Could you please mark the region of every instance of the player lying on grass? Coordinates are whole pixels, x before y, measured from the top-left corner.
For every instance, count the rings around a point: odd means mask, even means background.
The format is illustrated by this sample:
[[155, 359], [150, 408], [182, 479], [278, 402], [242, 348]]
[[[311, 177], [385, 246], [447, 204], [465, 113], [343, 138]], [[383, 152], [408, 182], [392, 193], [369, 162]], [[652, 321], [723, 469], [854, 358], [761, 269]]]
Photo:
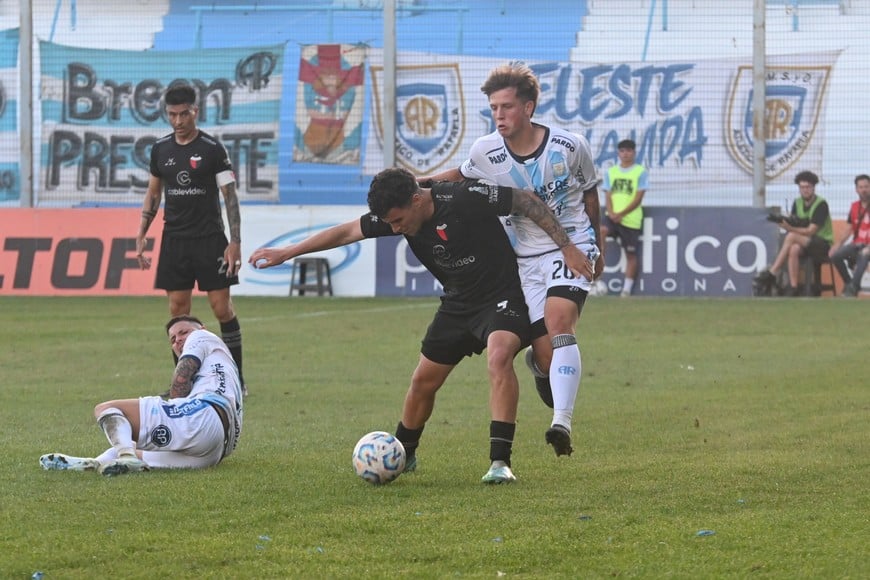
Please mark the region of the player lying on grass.
[[396, 433], [407, 453], [405, 472], [416, 469], [416, 452], [424, 426], [433, 412], [436, 393], [462, 358], [487, 350], [487, 363], [490, 386], [490, 468], [481, 480], [485, 483], [506, 483], [516, 480], [510, 466], [520, 386], [512, 364], [515, 356], [529, 340], [530, 324], [513, 251], [499, 217], [514, 213], [529, 216], [565, 250], [568, 267], [578, 275], [591, 275], [592, 263], [573, 244], [548, 207], [530, 191], [470, 181], [432, 184], [430, 188], [420, 188], [413, 173], [399, 168], [383, 170], [372, 181], [367, 198], [370, 212], [355, 220], [326, 229], [298, 243], [281, 248], [265, 248], [255, 251], [248, 261], [257, 268], [273, 267], [297, 256], [383, 236], [403, 235], [414, 254], [445, 288], [440, 306], [422, 342], [418, 365], [414, 371]]
[[243, 409], [242, 389], [237, 368], [228, 349], [221, 339], [206, 329], [196, 317], [184, 315], [172, 318], [166, 326], [171, 348], [179, 358], [173, 377], [168, 400], [155, 396], [108, 401], [95, 406], [94, 415], [112, 447], [95, 458], [76, 457], [59, 453], [46, 454], [40, 457], [40, 463], [45, 470], [97, 471], [105, 476], [162, 468], [202, 468], [216, 465], [235, 449], [241, 432]]

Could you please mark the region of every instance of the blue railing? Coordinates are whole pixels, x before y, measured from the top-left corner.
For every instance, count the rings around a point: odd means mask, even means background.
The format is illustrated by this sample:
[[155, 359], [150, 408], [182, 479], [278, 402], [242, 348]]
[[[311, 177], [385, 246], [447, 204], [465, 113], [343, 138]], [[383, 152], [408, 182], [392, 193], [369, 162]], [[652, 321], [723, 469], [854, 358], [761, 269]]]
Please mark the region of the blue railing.
[[[799, 8], [802, 6], [839, 6], [842, 13], [847, 7], [849, 0], [766, 0], [766, 5], [783, 5], [786, 9], [790, 11], [792, 18], [792, 31], [796, 32], [800, 30], [799, 15]], [[640, 61], [645, 61], [647, 54], [651, 32], [653, 27], [653, 22], [657, 6], [657, 0], [651, 0], [648, 16], [642, 56]], [[668, 0], [662, 0], [661, 19], [661, 31], [668, 31]]]

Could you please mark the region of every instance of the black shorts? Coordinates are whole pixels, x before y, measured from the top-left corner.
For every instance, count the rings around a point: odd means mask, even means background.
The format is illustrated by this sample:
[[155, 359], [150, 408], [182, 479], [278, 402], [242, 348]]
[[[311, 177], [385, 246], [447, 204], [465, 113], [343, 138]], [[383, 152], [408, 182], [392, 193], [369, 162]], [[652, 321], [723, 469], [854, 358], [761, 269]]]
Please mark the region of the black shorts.
[[504, 330], [512, 332], [520, 338], [521, 348], [530, 344], [530, 326], [527, 307], [521, 292], [505, 300], [499, 300], [483, 306], [476, 311], [460, 313], [449, 312], [439, 309], [430, 325], [422, 342], [421, 353], [427, 358], [439, 364], [456, 365], [465, 357], [481, 353], [486, 347], [488, 337], [493, 331]]
[[624, 252], [632, 254], [637, 254], [640, 246], [640, 239], [641, 230], [629, 228], [614, 222], [606, 215], [602, 219], [602, 225], [608, 229], [608, 237], [612, 237], [619, 240]]
[[814, 234], [810, 239], [805, 249], [808, 256], [815, 262], [823, 262], [827, 258], [830, 247], [830, 244], [824, 239]]
[[207, 291], [227, 288], [238, 283], [238, 276], [226, 277], [227, 266], [224, 260], [224, 252], [228, 244], [225, 234], [221, 233], [205, 237], [191, 238], [182, 238], [164, 235], [162, 239], [155, 283], [155, 287], [169, 291], [193, 289], [195, 281], [200, 291]]

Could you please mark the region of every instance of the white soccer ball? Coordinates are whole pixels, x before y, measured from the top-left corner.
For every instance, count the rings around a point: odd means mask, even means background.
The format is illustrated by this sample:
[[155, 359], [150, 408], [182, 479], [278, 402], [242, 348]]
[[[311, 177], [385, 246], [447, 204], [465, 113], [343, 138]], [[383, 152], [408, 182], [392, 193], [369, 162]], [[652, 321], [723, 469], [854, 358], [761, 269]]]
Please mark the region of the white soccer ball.
[[588, 293], [589, 295], [594, 296], [604, 296], [608, 295], [608, 288], [606, 282], [600, 279], [594, 282], [593, 282]]
[[352, 459], [353, 467], [357, 475], [371, 484], [378, 485], [389, 483], [398, 477], [405, 469], [406, 455], [405, 450], [401, 442], [391, 434], [383, 431], [374, 431], [363, 436], [357, 443], [354, 449]]

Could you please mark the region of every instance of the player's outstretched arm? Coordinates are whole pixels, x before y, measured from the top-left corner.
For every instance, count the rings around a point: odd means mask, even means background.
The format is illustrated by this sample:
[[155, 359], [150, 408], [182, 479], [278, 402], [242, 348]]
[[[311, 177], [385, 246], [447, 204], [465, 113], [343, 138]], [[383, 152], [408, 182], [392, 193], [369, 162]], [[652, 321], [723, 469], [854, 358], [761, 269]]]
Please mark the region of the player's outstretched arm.
[[260, 248], [253, 252], [248, 261], [254, 268], [266, 268], [278, 265], [297, 256], [347, 245], [364, 239], [359, 218], [321, 231], [297, 243], [288, 245], [281, 248]]
[[562, 251], [567, 266], [575, 275], [584, 276], [592, 281], [594, 273], [594, 265], [571, 241], [567, 233], [547, 205], [533, 191], [518, 189], [513, 189], [513, 196], [512, 211], [528, 217], [538, 225], [555, 243]]

